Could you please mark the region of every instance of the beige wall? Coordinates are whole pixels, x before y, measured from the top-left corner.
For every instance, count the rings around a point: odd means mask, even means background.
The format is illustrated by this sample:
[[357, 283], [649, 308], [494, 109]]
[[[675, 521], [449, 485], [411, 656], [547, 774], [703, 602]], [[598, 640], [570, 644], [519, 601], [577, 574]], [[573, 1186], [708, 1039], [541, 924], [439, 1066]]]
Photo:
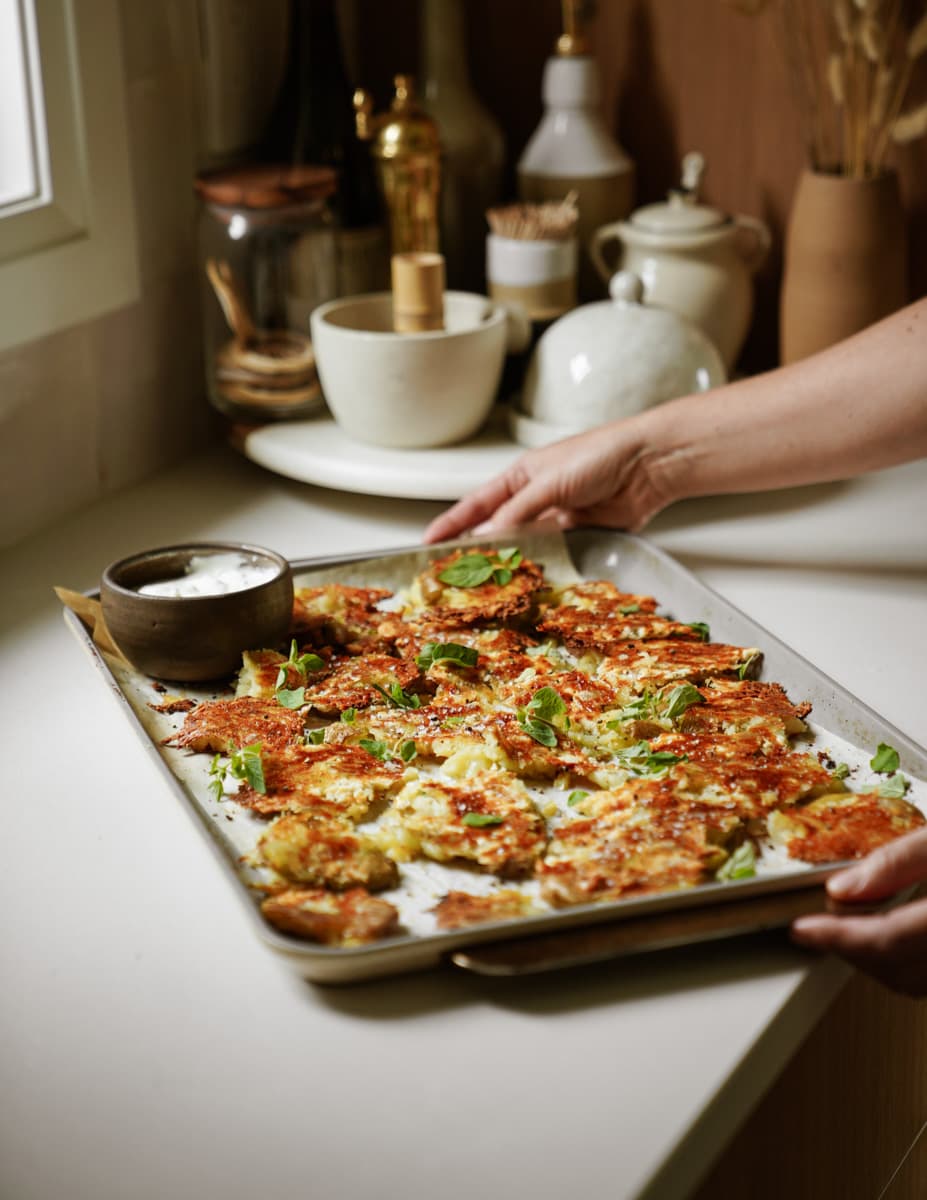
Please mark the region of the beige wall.
[[121, 0], [126, 99], [141, 295], [132, 305], [0, 355], [0, 544], [8, 545], [74, 508], [113, 491], [179, 459], [216, 434], [204, 394], [199, 332], [198, 277], [195, 268], [195, 208], [191, 182], [197, 166], [196, 64], [198, 49], [195, 5], [189, 0], [162, 0], [152, 4]]

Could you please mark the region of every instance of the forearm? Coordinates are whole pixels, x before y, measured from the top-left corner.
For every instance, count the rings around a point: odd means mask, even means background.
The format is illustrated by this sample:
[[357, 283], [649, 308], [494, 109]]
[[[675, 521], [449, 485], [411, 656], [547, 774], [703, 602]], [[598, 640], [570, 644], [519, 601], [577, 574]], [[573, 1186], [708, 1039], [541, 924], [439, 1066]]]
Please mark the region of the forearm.
[[763, 490], [847, 477], [927, 455], [927, 300], [922, 300], [851, 339], [806, 361], [699, 396], [687, 397], [642, 414], [640, 428], [646, 448], [642, 464], [665, 500], [708, 494]]

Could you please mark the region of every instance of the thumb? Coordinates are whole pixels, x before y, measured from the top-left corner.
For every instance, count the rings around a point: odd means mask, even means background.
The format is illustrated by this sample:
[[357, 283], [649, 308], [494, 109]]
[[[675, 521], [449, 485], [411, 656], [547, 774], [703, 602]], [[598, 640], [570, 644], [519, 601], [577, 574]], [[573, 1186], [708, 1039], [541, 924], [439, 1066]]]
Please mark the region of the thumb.
[[827, 884], [828, 893], [835, 899], [850, 901], [866, 901], [884, 899], [914, 884], [927, 880], [927, 829], [922, 829], [887, 844], [872, 852], [858, 864], [832, 877]]

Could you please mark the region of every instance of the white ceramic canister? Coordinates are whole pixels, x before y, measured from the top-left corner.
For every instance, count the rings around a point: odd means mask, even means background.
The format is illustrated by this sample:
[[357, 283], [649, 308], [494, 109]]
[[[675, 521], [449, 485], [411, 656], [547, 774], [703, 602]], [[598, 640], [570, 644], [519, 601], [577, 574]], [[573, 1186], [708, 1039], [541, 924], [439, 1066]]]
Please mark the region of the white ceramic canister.
[[520, 304], [532, 321], [553, 321], [577, 305], [577, 242], [575, 237], [555, 240], [518, 239], [491, 233], [486, 237], [486, 272], [489, 295], [498, 302]]

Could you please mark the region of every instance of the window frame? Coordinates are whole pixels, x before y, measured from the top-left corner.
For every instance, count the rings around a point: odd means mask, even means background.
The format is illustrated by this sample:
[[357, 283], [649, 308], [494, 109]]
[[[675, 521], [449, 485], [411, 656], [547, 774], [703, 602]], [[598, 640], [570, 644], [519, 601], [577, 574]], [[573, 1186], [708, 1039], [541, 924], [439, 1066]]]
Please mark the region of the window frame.
[[44, 121], [48, 151], [46, 181], [40, 180], [40, 198], [0, 209], [0, 297], [6, 297], [0, 329], [0, 351], [26, 343], [133, 302], [140, 295], [126, 115], [126, 91], [118, 0], [32, 0], [41, 70], [40, 105], [33, 105], [33, 122]]

